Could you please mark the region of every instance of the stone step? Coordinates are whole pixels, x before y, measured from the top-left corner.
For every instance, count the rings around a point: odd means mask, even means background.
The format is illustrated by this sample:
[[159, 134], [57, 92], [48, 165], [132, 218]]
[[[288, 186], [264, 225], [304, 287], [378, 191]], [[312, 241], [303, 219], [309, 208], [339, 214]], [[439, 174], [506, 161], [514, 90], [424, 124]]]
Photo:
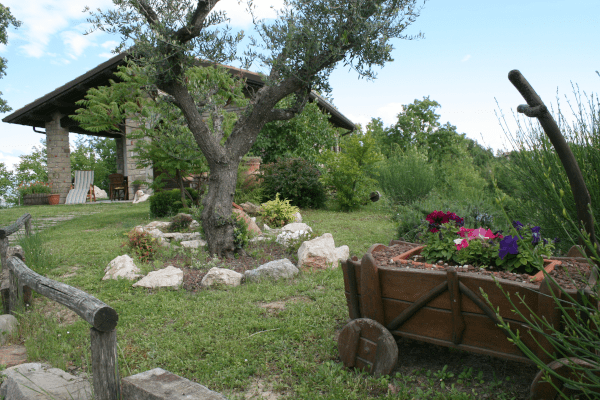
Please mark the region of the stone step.
[[92, 400], [92, 390], [90, 382], [86, 379], [74, 376], [62, 370], [39, 363], [28, 363], [9, 368], [1, 372], [6, 378], [0, 387], [0, 397], [7, 400]]
[[221, 394], [210, 390], [204, 386], [160, 368], [154, 369], [137, 374], [122, 379], [122, 383], [121, 390], [123, 399], [138, 400], [226, 400], [228, 399]]

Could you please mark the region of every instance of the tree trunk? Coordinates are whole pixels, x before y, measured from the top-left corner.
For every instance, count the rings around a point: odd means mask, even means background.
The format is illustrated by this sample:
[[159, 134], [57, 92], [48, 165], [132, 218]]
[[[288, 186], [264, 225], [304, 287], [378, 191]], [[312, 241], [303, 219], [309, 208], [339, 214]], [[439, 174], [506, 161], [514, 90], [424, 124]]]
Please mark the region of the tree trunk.
[[231, 216], [237, 177], [237, 171], [240, 160], [221, 163], [210, 165], [210, 173], [208, 187], [208, 192], [203, 200], [202, 222], [208, 246], [209, 254], [224, 257], [232, 257], [235, 250], [233, 232], [235, 223]]

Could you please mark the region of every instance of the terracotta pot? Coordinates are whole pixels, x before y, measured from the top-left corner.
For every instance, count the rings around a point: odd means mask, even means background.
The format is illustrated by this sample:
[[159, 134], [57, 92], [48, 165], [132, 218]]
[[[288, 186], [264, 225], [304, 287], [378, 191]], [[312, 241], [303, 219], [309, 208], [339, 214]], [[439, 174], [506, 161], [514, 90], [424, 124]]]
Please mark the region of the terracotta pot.
[[48, 196], [48, 203], [51, 205], [58, 205], [60, 200], [60, 194], [52, 194]]
[[[397, 256], [392, 259], [394, 261], [399, 261], [403, 264], [407, 263], [409, 258], [420, 254], [421, 252], [426, 246], [420, 246], [412, 249], [404, 253]], [[548, 274], [553, 271], [555, 267], [561, 265], [561, 261], [557, 260], [548, 260], [544, 259], [544, 268]], [[531, 282], [537, 283], [543, 281], [544, 277], [543, 271], [540, 271], [534, 275], [529, 275]], [[417, 262], [413, 262], [413, 264], [420, 265], [424, 264], [429, 265], [435, 268], [435, 265], [424, 263]]]

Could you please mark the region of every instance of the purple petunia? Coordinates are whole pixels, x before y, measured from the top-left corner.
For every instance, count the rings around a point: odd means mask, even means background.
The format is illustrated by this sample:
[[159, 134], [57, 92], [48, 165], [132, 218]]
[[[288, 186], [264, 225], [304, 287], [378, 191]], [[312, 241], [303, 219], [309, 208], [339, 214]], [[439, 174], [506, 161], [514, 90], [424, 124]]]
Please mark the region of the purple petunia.
[[541, 239], [540, 228], [539, 226], [535, 226], [531, 228], [532, 234], [532, 244], [537, 244], [540, 240]]
[[518, 231], [524, 226], [521, 222], [517, 220], [513, 220], [512, 223], [513, 227]]
[[518, 248], [518, 240], [517, 236], [508, 235], [503, 238], [500, 242], [499, 254], [499, 258], [503, 260], [507, 254], [512, 254], [514, 255], [519, 253]]

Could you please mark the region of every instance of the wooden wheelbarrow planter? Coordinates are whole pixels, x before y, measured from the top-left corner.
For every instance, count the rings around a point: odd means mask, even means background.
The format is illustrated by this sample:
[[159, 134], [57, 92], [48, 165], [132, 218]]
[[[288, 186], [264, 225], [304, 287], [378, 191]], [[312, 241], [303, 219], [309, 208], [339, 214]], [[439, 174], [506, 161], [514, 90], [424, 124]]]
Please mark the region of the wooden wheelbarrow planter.
[[[339, 336], [338, 345], [341, 360], [346, 367], [354, 367], [377, 375], [390, 373], [395, 366], [398, 358], [398, 350], [394, 337], [407, 338], [434, 344], [526, 363], [533, 363], [517, 346], [507, 340], [508, 333], [497, 326], [499, 322], [494, 309], [498, 309], [502, 318], [509, 323], [511, 330], [520, 332], [520, 336], [529, 349], [547, 364], [553, 360], [545, 352], [552, 354], [554, 350], [550, 342], [541, 334], [533, 333], [539, 344], [527, 332], [531, 330], [519, 316], [511, 311], [513, 307], [490, 276], [471, 273], [458, 273], [453, 269], [446, 271], [423, 270], [389, 265], [378, 266], [371, 253], [382, 244], [372, 246], [360, 262], [355, 257], [342, 263], [346, 297], [351, 321], [345, 326]], [[528, 307], [538, 315], [542, 315], [555, 327], [561, 327], [561, 316], [550, 293], [549, 281], [544, 280], [540, 286], [500, 279], [503, 289], [509, 293], [517, 308], [525, 315], [530, 315], [529, 309], [516, 298], [517, 292], [524, 297]], [[554, 399], [552, 385], [542, 381], [541, 372], [534, 380], [531, 390], [533, 399]], [[495, 307], [490, 307], [480, 293], [481, 287]], [[560, 372], [564, 367], [560, 363], [552, 368]], [[577, 299], [577, 292], [573, 290], [568, 293]]]

